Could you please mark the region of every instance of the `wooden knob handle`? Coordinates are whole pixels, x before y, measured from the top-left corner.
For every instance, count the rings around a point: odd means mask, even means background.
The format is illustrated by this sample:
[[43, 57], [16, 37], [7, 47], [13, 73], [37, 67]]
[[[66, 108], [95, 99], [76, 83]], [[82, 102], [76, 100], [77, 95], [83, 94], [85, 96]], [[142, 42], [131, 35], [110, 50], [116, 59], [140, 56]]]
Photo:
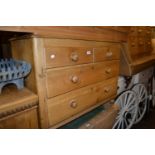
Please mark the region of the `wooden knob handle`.
[[110, 57], [114, 54], [110, 51], [106, 53], [107, 58], [108, 57]]
[[108, 74], [112, 73], [111, 72], [111, 68], [108, 68], [104, 71]]
[[79, 57], [77, 53], [72, 53], [71, 56], [70, 56], [72, 61], [77, 62], [79, 59]]
[[148, 45], [151, 45], [151, 42], [148, 42]]
[[143, 31], [140, 29], [137, 31], [140, 33]]
[[71, 81], [74, 83], [78, 83], [79, 81], [79, 80], [78, 76], [75, 75], [71, 77]]
[[135, 43], [133, 42], [130, 44], [133, 46], [135, 46]]
[[139, 43], [139, 45], [143, 45], [144, 44], [141, 40]]
[[104, 92], [107, 93], [111, 90], [109, 89], [111, 88], [107, 87], [105, 89], [104, 87]]
[[73, 108], [77, 108], [78, 104], [75, 100], [72, 100], [70, 103], [70, 107]]

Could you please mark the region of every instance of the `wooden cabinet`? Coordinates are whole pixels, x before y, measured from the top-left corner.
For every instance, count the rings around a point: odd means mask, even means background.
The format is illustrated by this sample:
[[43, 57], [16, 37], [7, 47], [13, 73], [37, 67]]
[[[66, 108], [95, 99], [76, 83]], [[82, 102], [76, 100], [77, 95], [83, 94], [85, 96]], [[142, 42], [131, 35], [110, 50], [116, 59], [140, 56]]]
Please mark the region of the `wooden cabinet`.
[[150, 54], [152, 49], [151, 46], [151, 28], [146, 26], [134, 26], [136, 27], [131, 27], [128, 35], [129, 36], [128, 39], [129, 51], [131, 55], [131, 59], [136, 60], [140, 57], [138, 56], [145, 56]]
[[114, 43], [91, 41], [64, 39], [43, 38], [43, 37], [30, 36], [26, 38], [19, 38], [11, 42], [14, 53], [19, 52], [22, 44], [26, 44], [28, 47], [24, 46], [26, 47], [21, 51], [26, 52], [25, 48], [28, 48], [30, 53], [32, 53], [34, 61], [33, 63], [35, 72], [36, 84], [37, 93], [39, 97], [39, 109], [41, 128], [56, 128], [80, 116], [98, 106], [112, 99], [116, 96], [117, 90], [117, 80], [119, 72], [119, 65], [120, 47], [119, 43]]
[[121, 61], [120, 69], [120, 73], [121, 75], [130, 76], [142, 71], [143, 70], [155, 64], [155, 55], [152, 48], [151, 37], [151, 27], [147, 26], [131, 26], [129, 31], [127, 39], [128, 40], [127, 42], [122, 44]]

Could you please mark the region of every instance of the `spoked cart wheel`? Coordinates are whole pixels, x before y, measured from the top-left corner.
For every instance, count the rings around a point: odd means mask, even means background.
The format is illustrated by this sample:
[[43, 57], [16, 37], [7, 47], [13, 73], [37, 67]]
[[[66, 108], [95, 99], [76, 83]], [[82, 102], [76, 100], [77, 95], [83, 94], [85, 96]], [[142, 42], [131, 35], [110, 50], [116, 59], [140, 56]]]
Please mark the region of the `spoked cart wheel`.
[[117, 117], [116, 116], [116, 121], [113, 127], [113, 129], [127, 129], [131, 128], [135, 121], [137, 114], [138, 109], [136, 108], [138, 108], [137, 104], [138, 100], [137, 102], [137, 97], [135, 92], [130, 90], [128, 90], [119, 95], [115, 102], [115, 104], [117, 104], [120, 108], [120, 110]]
[[135, 91], [136, 95], [137, 93], [138, 100], [137, 105], [138, 103], [137, 107], [138, 105], [138, 110], [136, 118], [134, 124], [138, 124], [136, 123], [140, 122], [144, 115], [147, 109], [147, 101], [148, 99], [147, 90], [144, 84], [135, 84], [137, 85], [133, 86], [132, 90]]

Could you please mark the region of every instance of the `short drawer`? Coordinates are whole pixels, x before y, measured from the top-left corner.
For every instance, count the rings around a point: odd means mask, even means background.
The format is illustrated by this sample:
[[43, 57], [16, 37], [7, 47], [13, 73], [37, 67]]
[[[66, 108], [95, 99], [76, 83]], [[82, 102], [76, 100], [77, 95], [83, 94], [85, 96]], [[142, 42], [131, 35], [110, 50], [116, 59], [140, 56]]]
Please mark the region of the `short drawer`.
[[117, 78], [113, 78], [99, 83], [76, 90], [59, 96], [53, 98], [49, 100], [47, 100], [48, 109], [49, 125], [52, 126], [57, 124], [89, 108], [90, 108], [98, 103], [104, 102], [104, 100], [108, 100], [107, 99], [116, 95], [117, 83]]
[[75, 89], [89, 85], [94, 83], [99, 82], [106, 79], [111, 78], [118, 75], [119, 71], [119, 61], [115, 60], [116, 61], [110, 61], [92, 64], [87, 65], [83, 65], [71, 67], [66, 67], [54, 69], [47, 70], [46, 76], [46, 80], [47, 96], [48, 98], [56, 96], [61, 94], [66, 93]]
[[130, 37], [129, 38], [129, 48], [131, 55], [132, 59], [134, 59], [138, 54], [138, 41], [137, 37], [132, 36]]
[[146, 27], [144, 26], [133, 26], [130, 28], [129, 35], [130, 36], [145, 36], [146, 32]]
[[108, 60], [116, 60], [120, 59], [120, 46], [118, 45], [110, 45], [112, 46], [108, 46], [102, 47], [94, 48], [94, 61], [97, 62]]
[[143, 26], [138, 26], [137, 29], [138, 36], [145, 36], [145, 27]]
[[145, 41], [145, 51], [147, 54], [148, 56], [153, 50], [152, 45], [151, 38], [146, 38]]
[[93, 50], [92, 48], [72, 47], [50, 47], [45, 49], [45, 62], [46, 68], [51, 68], [56, 67], [67, 66], [71, 65], [84, 64], [93, 62]]
[[152, 32], [151, 27], [147, 26], [146, 26], [145, 29], [145, 36], [147, 37], [151, 37], [151, 30]]

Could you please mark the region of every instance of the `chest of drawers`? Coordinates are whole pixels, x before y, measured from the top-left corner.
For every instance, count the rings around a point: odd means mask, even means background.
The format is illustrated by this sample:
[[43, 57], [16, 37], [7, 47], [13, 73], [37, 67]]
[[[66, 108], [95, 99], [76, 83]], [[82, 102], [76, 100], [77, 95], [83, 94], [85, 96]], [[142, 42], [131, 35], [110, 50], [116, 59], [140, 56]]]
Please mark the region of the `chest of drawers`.
[[[44, 38], [33, 36], [27, 38], [17, 39], [11, 41], [12, 47], [13, 57], [17, 58], [17, 53], [23, 52], [22, 59], [25, 59], [24, 55], [24, 51], [27, 52], [27, 48], [31, 54], [31, 59], [33, 59], [33, 66], [34, 70], [31, 74], [30, 80], [33, 84], [32, 90], [38, 94], [39, 98], [39, 104], [40, 122], [42, 128], [57, 128], [66, 123], [78, 117], [96, 107], [112, 99], [116, 96], [117, 88], [117, 80], [119, 72], [119, 63], [120, 47], [119, 43], [98, 42], [94, 41], [75, 40], [67, 39], [60, 39]], [[30, 81], [27, 85], [31, 87]], [[25, 60], [29, 61], [30, 57]]]

